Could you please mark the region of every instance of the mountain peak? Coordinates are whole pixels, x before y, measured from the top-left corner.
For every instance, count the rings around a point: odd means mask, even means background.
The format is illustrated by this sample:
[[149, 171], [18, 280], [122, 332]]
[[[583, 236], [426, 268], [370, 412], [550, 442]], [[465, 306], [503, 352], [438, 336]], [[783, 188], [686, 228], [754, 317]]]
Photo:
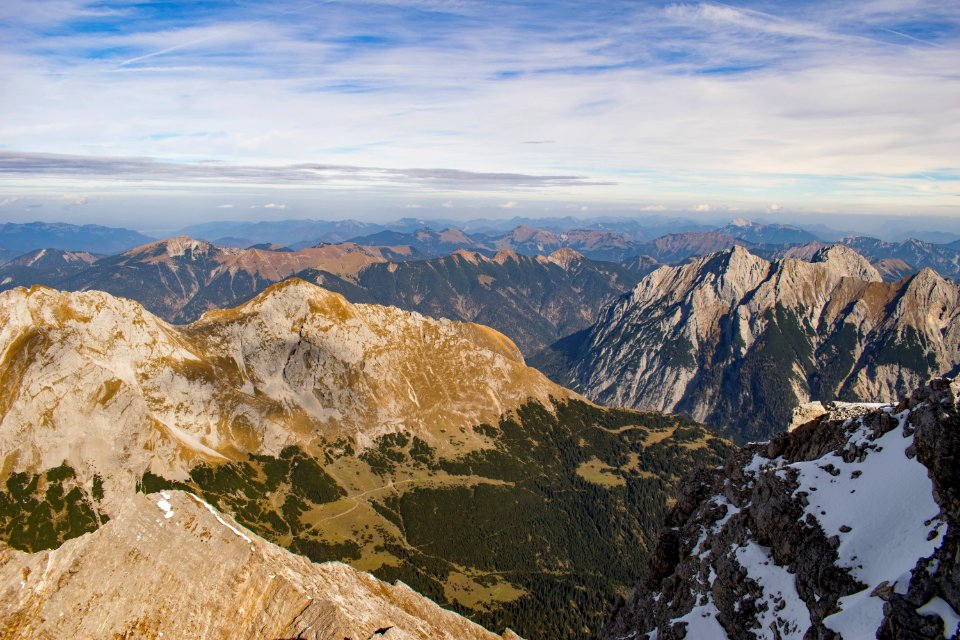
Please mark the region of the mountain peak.
[[450, 255], [453, 256], [457, 256], [472, 264], [478, 264], [489, 259], [478, 252], [468, 249], [462, 248], [453, 251]]
[[277, 320], [284, 318], [288, 321], [298, 318], [304, 318], [308, 315], [315, 314], [343, 320], [353, 316], [353, 306], [341, 294], [333, 292], [297, 277], [291, 277], [271, 285], [250, 300], [233, 309], [217, 309], [207, 312], [202, 316], [201, 321], [220, 321], [244, 315], [265, 313], [269, 310], [278, 315]]
[[190, 258], [213, 253], [220, 249], [208, 241], [194, 239], [186, 235], [181, 235], [152, 242], [130, 250], [125, 255], [138, 256], [156, 259], [178, 258], [189, 255]]
[[558, 236], [552, 232], [539, 228], [526, 225], [519, 225], [511, 231], [509, 235], [512, 240], [516, 242], [528, 242], [532, 241], [543, 242], [555, 242]]
[[750, 270], [762, 265], [769, 266], [769, 261], [755, 255], [742, 245], [736, 244], [729, 248], [700, 258], [693, 263], [702, 265], [705, 269], [719, 273], [725, 276], [734, 275], [741, 271]]
[[461, 230], [454, 227], [450, 227], [440, 231], [437, 235], [438, 238], [441, 242], [455, 244], [470, 244], [474, 241]]
[[816, 251], [810, 262], [827, 264], [840, 270], [845, 275], [870, 282], [882, 282], [882, 277], [876, 268], [871, 265], [869, 261], [853, 249], [844, 245], [831, 245]]
[[516, 251], [509, 249], [501, 249], [493, 256], [492, 260], [498, 264], [502, 265], [509, 261], [519, 262], [519, 256]]
[[573, 264], [583, 260], [584, 256], [576, 250], [569, 248], [561, 248], [547, 256], [548, 261], [553, 263], [559, 266], [565, 270], [569, 270]]

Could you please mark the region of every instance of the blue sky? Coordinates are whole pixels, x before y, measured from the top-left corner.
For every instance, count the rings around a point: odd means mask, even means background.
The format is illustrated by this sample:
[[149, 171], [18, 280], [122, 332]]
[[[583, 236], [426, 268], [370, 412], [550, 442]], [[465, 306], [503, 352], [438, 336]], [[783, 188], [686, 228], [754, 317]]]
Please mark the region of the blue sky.
[[4, 0], [0, 10], [0, 220], [57, 219], [116, 221], [130, 215], [192, 221], [201, 218], [328, 217], [391, 218], [417, 211], [449, 217], [520, 214], [677, 212], [799, 216], [821, 212], [960, 216], [960, 3], [888, 0], [837, 2], [508, 2], [461, 0], [249, 2], [85, 2], [81, 0]]

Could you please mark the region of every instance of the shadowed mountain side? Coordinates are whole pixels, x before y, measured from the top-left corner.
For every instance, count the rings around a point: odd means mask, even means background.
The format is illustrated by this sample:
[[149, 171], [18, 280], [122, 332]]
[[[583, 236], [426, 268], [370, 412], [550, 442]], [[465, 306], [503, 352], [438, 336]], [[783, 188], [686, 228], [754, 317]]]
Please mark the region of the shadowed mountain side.
[[49, 286], [90, 267], [98, 259], [88, 252], [73, 252], [57, 249], [39, 249], [16, 257], [0, 266], [0, 290], [21, 286], [28, 287], [37, 284]]
[[365, 268], [351, 281], [317, 271], [301, 272], [298, 276], [341, 293], [351, 300], [391, 305], [436, 317], [443, 317], [488, 325], [509, 336], [526, 355], [536, 353], [560, 337], [587, 327], [596, 319], [597, 311], [638, 282], [640, 277], [636, 272], [616, 264], [592, 261], [569, 249], [561, 249], [548, 256], [529, 257], [503, 249], [490, 258], [476, 252], [460, 250], [448, 256], [427, 261], [375, 264]]
[[597, 323], [584, 334], [569, 337], [531, 360], [561, 382], [599, 402], [666, 411], [682, 411], [741, 440], [763, 439], [788, 422], [792, 407], [809, 400], [891, 400], [932, 375], [951, 374], [960, 364], [960, 317], [958, 313], [958, 288], [929, 269], [897, 283], [884, 283], [874, 267], [848, 247], [837, 246], [821, 249], [809, 262], [789, 258], [770, 263], [740, 247], [697, 259], [683, 266], [659, 268], [603, 312]]

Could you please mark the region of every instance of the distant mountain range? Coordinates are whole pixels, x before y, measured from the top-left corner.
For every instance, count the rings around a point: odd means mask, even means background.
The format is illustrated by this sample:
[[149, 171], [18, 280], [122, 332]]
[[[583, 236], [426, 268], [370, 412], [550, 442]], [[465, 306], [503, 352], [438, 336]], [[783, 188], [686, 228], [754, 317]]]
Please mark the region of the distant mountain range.
[[[699, 256], [739, 246], [769, 259], [796, 258], [807, 261], [831, 245], [817, 241], [793, 245], [753, 244], [728, 233], [696, 232], [670, 235], [637, 245], [609, 232], [572, 232], [559, 234], [522, 226], [500, 237], [470, 236], [454, 228], [437, 231], [422, 229], [411, 232], [383, 231], [348, 242], [294, 250], [268, 242], [249, 249], [226, 248], [184, 237], [158, 241], [98, 260], [90, 253], [48, 249], [31, 252], [0, 266], [0, 289], [41, 284], [68, 290], [99, 289], [138, 300], [153, 312], [172, 322], [190, 322], [209, 310], [237, 304], [253, 296], [271, 284], [295, 274], [347, 296], [351, 301], [390, 304], [430, 315], [486, 323], [509, 335], [529, 357], [556, 341], [589, 326], [599, 310], [663, 263], [678, 264], [696, 260]], [[960, 252], [947, 246], [911, 241], [893, 244], [867, 238], [847, 238], [843, 245], [867, 252], [882, 279], [893, 282], [913, 275], [918, 271], [907, 259], [956, 276]], [[789, 227], [740, 223], [726, 229], [754, 239], [765, 237], [801, 239], [803, 233]], [[622, 265], [588, 258], [569, 244], [596, 255], [642, 254], [623, 257]]]
[[718, 233], [730, 235], [737, 239], [756, 245], [773, 244], [800, 244], [820, 240], [818, 236], [809, 231], [793, 225], [757, 223], [743, 218], [738, 218], [717, 230]]
[[928, 269], [897, 283], [884, 283], [875, 268], [849, 247], [835, 246], [820, 250], [809, 262], [789, 258], [770, 263], [738, 246], [679, 266], [663, 267], [648, 275], [631, 291], [606, 309], [593, 327], [564, 339], [531, 361], [556, 380], [604, 404], [684, 412], [743, 441], [767, 438], [788, 422], [792, 407], [809, 400], [890, 401], [932, 376], [952, 373], [960, 363], [960, 288]]
[[[207, 311], [239, 304], [276, 282], [295, 274], [346, 296], [353, 301], [393, 305], [433, 316], [486, 323], [511, 336], [529, 356], [562, 337], [592, 324], [598, 310], [637, 283], [655, 264], [637, 264], [631, 269], [612, 263], [592, 261], [567, 248], [547, 256], [529, 257], [505, 249], [488, 258], [477, 252], [463, 251], [431, 260], [411, 260], [422, 255], [408, 246], [368, 246], [346, 243], [296, 250], [222, 248], [203, 241], [180, 237], [155, 242], [95, 262], [90, 255], [42, 249], [0, 267], [0, 289], [41, 284], [71, 291], [100, 290], [137, 300], [152, 312], [171, 322], [191, 322]], [[382, 241], [403, 239], [393, 232], [383, 232]]]
[[492, 253], [491, 247], [481, 241], [475, 240], [457, 228], [449, 227], [439, 231], [423, 228], [410, 232], [387, 230], [368, 235], [351, 238], [351, 242], [369, 246], [397, 246], [402, 245], [411, 247], [424, 257], [431, 258], [447, 255], [459, 249], [484, 250], [488, 253]]
[[49, 223], [36, 222], [23, 224], [13, 223], [0, 224], [0, 249], [5, 250], [8, 256], [12, 257], [36, 250], [53, 248], [77, 252], [87, 252], [97, 254], [114, 254], [149, 242], [154, 239], [133, 230], [95, 225], [75, 225], [63, 223]]
[[336, 275], [351, 276], [367, 265], [375, 262], [408, 257], [409, 248], [363, 247], [351, 244], [330, 245], [293, 252], [268, 250], [247, 250], [224, 248], [182, 236], [151, 243], [83, 265], [75, 259], [67, 269], [51, 270], [43, 260], [27, 264], [21, 258], [0, 267], [0, 289], [40, 283], [69, 291], [100, 290], [137, 300], [153, 312], [171, 321], [182, 322], [196, 319], [205, 311], [232, 305], [251, 297], [268, 286], [304, 269], [319, 268]]

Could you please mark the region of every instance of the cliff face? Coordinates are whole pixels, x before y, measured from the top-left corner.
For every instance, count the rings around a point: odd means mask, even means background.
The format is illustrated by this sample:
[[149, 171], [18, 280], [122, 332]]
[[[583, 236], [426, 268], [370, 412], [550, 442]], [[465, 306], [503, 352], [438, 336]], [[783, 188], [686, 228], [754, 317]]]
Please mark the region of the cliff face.
[[647, 580], [619, 610], [601, 637], [606, 639], [643, 638], [954, 638], [960, 631], [960, 465], [960, 384], [938, 378], [895, 405], [835, 405], [827, 413], [767, 443], [752, 445], [735, 454], [723, 467], [689, 477], [658, 541]]
[[296, 638], [323, 640], [383, 638], [453, 640], [494, 640], [501, 638], [458, 615], [445, 610], [400, 583], [392, 586], [338, 562], [316, 564], [268, 543], [188, 493], [175, 491], [127, 497], [116, 518], [96, 531], [70, 541], [54, 551], [26, 554], [0, 547], [0, 638], [203, 638], [211, 640], [241, 638]]
[[663, 267], [645, 277], [633, 290], [606, 309], [591, 329], [558, 345], [546, 369], [557, 380], [601, 403], [667, 411], [681, 411], [744, 440], [765, 438], [788, 422], [792, 407], [810, 400], [891, 401], [931, 376], [951, 374], [960, 362], [960, 289], [928, 269], [898, 283], [884, 283], [875, 268], [850, 249], [836, 245], [819, 251], [810, 263], [789, 258], [771, 263], [739, 247], [677, 267]]

